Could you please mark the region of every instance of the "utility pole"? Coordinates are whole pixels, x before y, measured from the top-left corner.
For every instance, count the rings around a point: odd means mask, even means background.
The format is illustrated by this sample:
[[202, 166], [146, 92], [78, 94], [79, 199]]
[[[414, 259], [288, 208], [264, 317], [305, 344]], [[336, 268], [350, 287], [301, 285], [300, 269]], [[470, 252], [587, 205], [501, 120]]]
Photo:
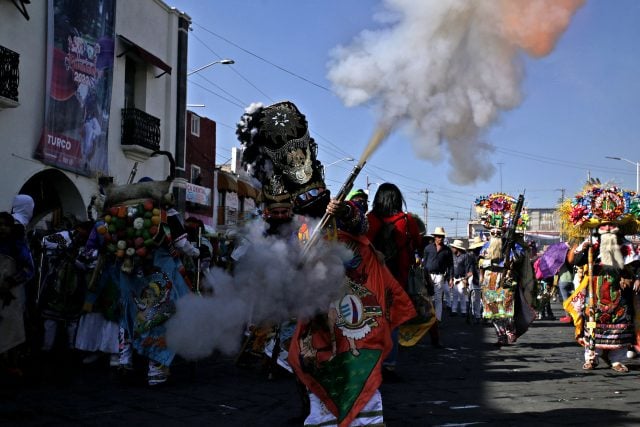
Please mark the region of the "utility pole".
[[459, 213], [460, 212], [456, 211], [456, 217], [455, 222], [456, 220], [455, 227], [455, 236], [457, 239], [458, 235], [458, 229]]
[[428, 221], [428, 198], [430, 191], [427, 189], [424, 190], [425, 197], [425, 201], [423, 205], [424, 211], [424, 217], [425, 231], [427, 235], [429, 234]]
[[[559, 189], [555, 189], [555, 191], [559, 191], [561, 192], [560, 203], [562, 206], [564, 203], [565, 197], [565, 193], [566, 189], [564, 188], [557, 188]], [[566, 241], [565, 238], [565, 237], [561, 227], [560, 230], [560, 234], [559, 232], [560, 241]]]

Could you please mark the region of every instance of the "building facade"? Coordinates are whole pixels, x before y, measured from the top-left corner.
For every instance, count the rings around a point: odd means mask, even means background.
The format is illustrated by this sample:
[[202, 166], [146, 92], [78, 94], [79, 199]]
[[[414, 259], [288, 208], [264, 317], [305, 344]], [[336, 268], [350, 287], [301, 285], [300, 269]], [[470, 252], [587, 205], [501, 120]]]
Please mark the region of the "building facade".
[[32, 195], [36, 204], [31, 227], [50, 228], [63, 214], [72, 214], [81, 219], [86, 218], [89, 201], [98, 191], [98, 177], [111, 176], [115, 185], [137, 182], [142, 176], [161, 181], [170, 174], [170, 164], [164, 156], [150, 156], [156, 149], [173, 153], [181, 183], [186, 183], [186, 75], [189, 16], [158, 0], [119, 1], [115, 0], [51, 0], [28, 3], [0, 1], [0, 138], [6, 153], [0, 161], [6, 178], [0, 184], [0, 210], [9, 210], [13, 196], [20, 193]]

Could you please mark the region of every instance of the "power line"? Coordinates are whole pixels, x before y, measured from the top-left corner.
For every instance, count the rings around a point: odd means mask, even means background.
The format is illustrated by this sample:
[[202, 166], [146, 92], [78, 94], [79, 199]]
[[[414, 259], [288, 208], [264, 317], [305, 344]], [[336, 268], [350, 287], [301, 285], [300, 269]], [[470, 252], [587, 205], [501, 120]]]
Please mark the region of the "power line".
[[328, 88], [315, 82], [287, 69], [268, 60], [242, 47], [230, 40], [202, 26], [198, 24], [194, 24], [200, 28], [214, 36], [226, 42], [250, 55], [284, 72], [293, 76], [310, 84], [326, 91], [330, 92], [332, 91]]

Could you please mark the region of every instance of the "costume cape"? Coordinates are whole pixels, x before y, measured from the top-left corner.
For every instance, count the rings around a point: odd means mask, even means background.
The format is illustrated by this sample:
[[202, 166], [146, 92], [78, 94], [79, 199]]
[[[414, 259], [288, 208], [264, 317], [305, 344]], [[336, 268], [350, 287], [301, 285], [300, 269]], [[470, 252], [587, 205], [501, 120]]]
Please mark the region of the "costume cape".
[[381, 365], [392, 346], [390, 335], [392, 329], [417, 315], [409, 297], [385, 266], [379, 262], [368, 239], [364, 236], [356, 236], [338, 230], [338, 239], [353, 251], [354, 257], [347, 266], [344, 295], [331, 305], [328, 315], [299, 321], [289, 349], [289, 363], [298, 377], [310, 391], [318, 397], [335, 416], [340, 427], [348, 426], [372, 397], [382, 382]]

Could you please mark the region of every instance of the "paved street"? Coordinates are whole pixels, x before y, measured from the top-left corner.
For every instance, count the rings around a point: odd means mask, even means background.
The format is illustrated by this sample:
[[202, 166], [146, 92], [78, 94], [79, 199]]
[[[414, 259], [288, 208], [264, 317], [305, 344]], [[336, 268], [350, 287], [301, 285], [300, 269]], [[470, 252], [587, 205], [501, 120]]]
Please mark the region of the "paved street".
[[[619, 374], [601, 364], [595, 371], [582, 371], [582, 349], [573, 342], [571, 326], [556, 321], [537, 321], [516, 345], [500, 349], [493, 346], [494, 332], [490, 326], [468, 325], [460, 316], [444, 320], [441, 334], [445, 349], [431, 349], [428, 337], [414, 348], [401, 348], [398, 371], [404, 381], [382, 385], [386, 426], [448, 426], [481, 425], [519, 426], [588, 425], [627, 426], [640, 425], [640, 360], [629, 360], [630, 373]], [[84, 367], [65, 383], [54, 381], [14, 388], [3, 387], [0, 393], [0, 425], [40, 426], [89, 425], [155, 425], [270, 426], [301, 425], [293, 420], [300, 408], [293, 379], [283, 373], [270, 381], [258, 365], [248, 368], [236, 367], [232, 358], [218, 357], [195, 364], [177, 363], [173, 370], [172, 383], [155, 390], [141, 384], [120, 386], [108, 375], [106, 366]], [[558, 318], [562, 311], [556, 303], [553, 310]]]

